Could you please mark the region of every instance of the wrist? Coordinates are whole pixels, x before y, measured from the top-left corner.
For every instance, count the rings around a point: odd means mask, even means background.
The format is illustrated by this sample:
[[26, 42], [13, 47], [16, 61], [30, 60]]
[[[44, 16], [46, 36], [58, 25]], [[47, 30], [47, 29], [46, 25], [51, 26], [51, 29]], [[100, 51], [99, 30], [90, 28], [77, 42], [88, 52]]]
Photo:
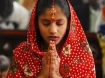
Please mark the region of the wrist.
[[64, 78], [60, 75], [55, 76], [57, 77], [53, 77], [56, 78]]
[[48, 76], [46, 75], [44, 75], [41, 73], [40, 72], [36, 78], [48, 78]]
[[55, 78], [63, 78], [60, 73], [53, 73], [52, 77]]
[[45, 78], [45, 77], [39, 74], [36, 78]]

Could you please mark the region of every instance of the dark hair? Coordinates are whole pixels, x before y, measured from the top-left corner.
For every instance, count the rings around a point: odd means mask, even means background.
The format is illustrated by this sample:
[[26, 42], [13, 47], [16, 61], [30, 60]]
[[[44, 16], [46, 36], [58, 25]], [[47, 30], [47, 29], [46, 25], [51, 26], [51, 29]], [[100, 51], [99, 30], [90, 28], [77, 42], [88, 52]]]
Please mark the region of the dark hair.
[[9, 58], [3, 55], [0, 55], [0, 72], [4, 72], [5, 71], [9, 68], [10, 62]]
[[2, 18], [6, 18], [12, 13], [13, 9], [13, 0], [0, 0], [0, 15]]
[[[48, 8], [52, 7], [52, 3], [53, 5], [52, 0], [39, 0], [38, 3], [37, 9], [37, 13], [36, 13], [38, 16], [42, 14], [43, 12], [44, 14], [45, 9]], [[58, 5], [61, 9], [63, 13], [64, 12], [65, 15], [69, 18], [70, 15], [69, 12], [70, 14], [68, 5], [67, 0], [54, 0], [54, 5]]]
[[[35, 20], [36, 28], [36, 32], [37, 42], [39, 46], [40, 47], [42, 40], [42, 38], [40, 34], [39, 29], [37, 29], [37, 24], [38, 26], [37, 22], [38, 24], [38, 18], [41, 14], [45, 12], [46, 8], [51, 8], [53, 4], [52, 2], [53, 0], [39, 0], [36, 8], [36, 16]], [[69, 8], [67, 1], [68, 0], [54, 0], [54, 6], [55, 5], [59, 6], [61, 9], [63, 13], [64, 11], [65, 16], [66, 15], [69, 21], [70, 17], [70, 13]]]

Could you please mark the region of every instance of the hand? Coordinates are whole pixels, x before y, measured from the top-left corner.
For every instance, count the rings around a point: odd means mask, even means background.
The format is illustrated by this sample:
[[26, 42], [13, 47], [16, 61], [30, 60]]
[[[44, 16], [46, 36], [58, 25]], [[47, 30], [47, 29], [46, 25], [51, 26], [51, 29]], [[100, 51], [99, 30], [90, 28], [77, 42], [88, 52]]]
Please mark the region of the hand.
[[37, 77], [38, 78], [49, 78], [50, 76], [50, 68], [51, 56], [51, 52], [50, 52], [52, 45], [51, 47], [51, 42], [48, 49], [48, 50], [45, 54], [43, 58], [42, 59], [42, 69], [40, 73]]
[[49, 51], [47, 52], [46, 53], [42, 59], [42, 69], [40, 73], [37, 77], [38, 78], [49, 78], [49, 73], [50, 61], [50, 57], [49, 53], [50, 55]]
[[50, 48], [49, 52], [50, 50], [49, 54], [50, 52], [50, 60], [51, 58], [50, 63], [50, 78], [62, 78], [62, 77], [59, 72], [60, 60], [60, 58], [57, 52], [55, 42], [52, 41], [52, 43], [51, 41], [49, 46]]
[[59, 69], [60, 59], [57, 52], [55, 45], [56, 44], [52, 41], [51, 40], [49, 46], [48, 50], [42, 59], [42, 69], [40, 73], [37, 77], [38, 78], [50, 78], [48, 77], [53, 78], [62, 78], [59, 72]]

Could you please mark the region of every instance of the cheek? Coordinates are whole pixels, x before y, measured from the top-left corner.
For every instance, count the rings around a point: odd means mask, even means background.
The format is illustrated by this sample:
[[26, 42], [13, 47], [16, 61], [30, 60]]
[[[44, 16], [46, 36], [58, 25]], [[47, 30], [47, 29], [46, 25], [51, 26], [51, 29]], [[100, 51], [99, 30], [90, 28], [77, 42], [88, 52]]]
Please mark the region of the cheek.
[[60, 31], [59, 29], [61, 36], [64, 36], [67, 30], [67, 27], [61, 27], [63, 28], [60, 28]]
[[39, 31], [42, 37], [43, 37], [44, 39], [45, 35], [47, 35], [47, 30], [44, 28], [39, 28]]
[[62, 27], [60, 31], [62, 36], [64, 36], [65, 35], [68, 28], [67, 23], [63, 28]]
[[38, 28], [41, 35], [43, 34], [41, 33], [45, 33], [45, 29], [39, 21], [38, 23]]
[[46, 33], [44, 29], [39, 29], [41, 35], [45, 34]]

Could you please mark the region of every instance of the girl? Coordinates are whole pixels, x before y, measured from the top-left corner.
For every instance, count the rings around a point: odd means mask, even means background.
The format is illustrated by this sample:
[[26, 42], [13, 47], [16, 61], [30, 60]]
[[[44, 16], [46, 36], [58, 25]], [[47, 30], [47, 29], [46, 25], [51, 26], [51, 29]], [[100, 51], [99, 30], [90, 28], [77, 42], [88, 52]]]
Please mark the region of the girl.
[[34, 8], [32, 12], [32, 13], [28, 29], [27, 38], [27, 42], [24, 42], [19, 45], [15, 50], [14, 48], [14, 57], [15, 61], [12, 65], [8, 74], [7, 78], [94, 78], [96, 77], [95, 74], [94, 62], [93, 57], [84, 33], [81, 25], [77, 17], [75, 12], [70, 4], [68, 0], [37, 0]]

